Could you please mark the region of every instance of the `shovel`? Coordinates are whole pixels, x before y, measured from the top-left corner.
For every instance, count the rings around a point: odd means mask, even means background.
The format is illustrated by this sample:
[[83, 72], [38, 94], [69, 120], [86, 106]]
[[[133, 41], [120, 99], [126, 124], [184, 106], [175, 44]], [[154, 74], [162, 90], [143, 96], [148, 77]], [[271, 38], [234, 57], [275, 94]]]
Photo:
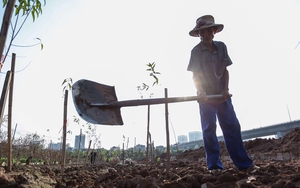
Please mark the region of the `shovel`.
[[[80, 117], [86, 121], [93, 124], [114, 125], [123, 125], [123, 121], [121, 115], [120, 108], [123, 107], [135, 106], [146, 105], [161, 104], [199, 100], [201, 98], [198, 96], [181, 97], [165, 98], [141, 99], [122, 101], [118, 101], [116, 95], [114, 87], [106, 85], [83, 79], [79, 80], [73, 84], [72, 89], [73, 101], [76, 109]], [[208, 100], [211, 99], [223, 98], [223, 94], [219, 94], [215, 95], [207, 95]]]

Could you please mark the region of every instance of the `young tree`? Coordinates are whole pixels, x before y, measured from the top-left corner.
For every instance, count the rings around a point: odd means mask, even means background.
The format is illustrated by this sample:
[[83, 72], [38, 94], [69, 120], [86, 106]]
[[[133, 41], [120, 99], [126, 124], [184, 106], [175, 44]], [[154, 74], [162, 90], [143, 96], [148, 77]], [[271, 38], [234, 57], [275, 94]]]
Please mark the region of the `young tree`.
[[[12, 33], [5, 55], [1, 59], [0, 72], [1, 70], [2, 64], [3, 64], [9, 52], [11, 47], [13, 44], [13, 42], [17, 36], [30, 15], [31, 15], [33, 22], [34, 22], [37, 17], [41, 14], [42, 14], [42, 4], [40, 0], [18, 0], [16, 3], [16, 0], [3, 0], [3, 8], [5, 8], [5, 12], [3, 18], [0, 36], [0, 55], [2, 56], [8, 35], [9, 25], [11, 25]], [[15, 24], [11, 23], [11, 18], [15, 7], [15, 17], [16, 15]], [[40, 38], [36, 38], [39, 42], [39, 43], [35, 45], [41, 45], [41, 49], [43, 49], [43, 45]], [[44, 0], [44, 5], [46, 5], [46, 0]], [[21, 20], [21, 24], [17, 23]]]
[[68, 78], [64, 79], [61, 85], [63, 88], [63, 92], [66, 90], [71, 90], [72, 88], [73, 82], [72, 78]]
[[[147, 72], [151, 72], [149, 74], [150, 77], [153, 77], [154, 81], [152, 84], [152, 86], [157, 85], [159, 84], [159, 80], [158, 75], [161, 73], [156, 71], [155, 70], [156, 64], [154, 61], [153, 63], [149, 63], [145, 65], [149, 68], [146, 69]], [[143, 98], [142, 91], [146, 91], [150, 88], [149, 84], [147, 84], [143, 82], [141, 85], [137, 86], [137, 90], [140, 92], [141, 96], [141, 98]]]
[[[149, 129], [150, 125], [149, 126], [150, 116], [150, 105], [148, 105], [148, 117], [147, 130], [146, 152], [146, 167], [148, 167], [148, 158], [149, 148], [150, 144], [152, 147], [150, 133]], [[155, 81], [153, 82], [152, 86], [157, 85], [158, 85], [159, 81], [158, 77], [157, 77], [160, 73], [154, 70], [156, 65], [154, 61], [153, 63], [148, 63], [147, 66], [149, 68], [145, 69], [149, 72], [150, 72], [149, 76], [154, 78]], [[141, 92], [149, 89], [149, 85], [144, 83], [136, 88]], [[143, 98], [143, 96], [141, 93], [141, 98]], [[151, 93], [150, 96], [151, 98]]]

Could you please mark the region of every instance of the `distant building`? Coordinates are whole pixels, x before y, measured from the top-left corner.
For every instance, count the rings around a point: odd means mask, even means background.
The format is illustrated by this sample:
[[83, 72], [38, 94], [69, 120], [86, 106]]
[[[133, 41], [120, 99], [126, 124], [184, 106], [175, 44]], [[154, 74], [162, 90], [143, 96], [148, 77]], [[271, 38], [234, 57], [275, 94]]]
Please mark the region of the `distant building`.
[[192, 131], [194, 132], [189, 132], [189, 142], [200, 140], [204, 139], [203, 138], [202, 133], [199, 131]]
[[[76, 135], [75, 138], [75, 142], [74, 149], [77, 150], [78, 150], [79, 146], [79, 143], [80, 135]], [[84, 149], [85, 147], [85, 134], [82, 134], [81, 136], [81, 140], [80, 149]]]
[[[59, 143], [50, 143], [48, 148], [54, 150], [61, 150], [62, 148], [62, 143], [61, 142]], [[71, 148], [69, 143], [66, 144], [67, 151], [72, 151], [72, 148]]]
[[70, 146], [69, 142], [66, 146], [68, 146], [66, 148], [67, 152], [72, 152], [73, 150], [74, 149]]
[[179, 144], [188, 142], [188, 137], [185, 135], [179, 135], [178, 138], [178, 142]]
[[56, 150], [61, 150], [62, 146], [62, 143], [52, 143], [52, 141], [49, 145], [49, 149]]

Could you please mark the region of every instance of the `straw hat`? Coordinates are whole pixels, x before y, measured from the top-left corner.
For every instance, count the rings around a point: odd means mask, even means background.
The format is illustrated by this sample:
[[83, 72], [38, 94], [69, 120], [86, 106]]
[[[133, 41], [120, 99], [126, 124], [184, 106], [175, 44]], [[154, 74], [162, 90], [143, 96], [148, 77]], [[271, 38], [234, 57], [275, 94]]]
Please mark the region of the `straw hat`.
[[216, 33], [217, 33], [223, 30], [224, 26], [223, 24], [215, 24], [214, 19], [214, 17], [210, 15], [204, 15], [206, 16], [199, 17], [196, 21], [196, 25], [193, 30], [192, 29], [189, 33], [189, 35], [194, 37], [198, 37], [198, 34], [200, 30], [212, 27], [216, 27], [217, 28]]

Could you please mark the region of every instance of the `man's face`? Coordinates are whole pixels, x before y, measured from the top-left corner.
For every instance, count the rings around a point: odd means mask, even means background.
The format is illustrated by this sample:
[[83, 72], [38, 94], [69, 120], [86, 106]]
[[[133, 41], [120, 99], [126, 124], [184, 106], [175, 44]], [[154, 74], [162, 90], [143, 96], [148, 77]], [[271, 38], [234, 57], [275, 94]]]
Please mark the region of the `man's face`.
[[198, 32], [200, 33], [198, 33], [202, 40], [202, 41], [207, 42], [211, 42], [213, 40], [214, 36], [214, 28], [205, 28], [207, 29], [203, 29]]

